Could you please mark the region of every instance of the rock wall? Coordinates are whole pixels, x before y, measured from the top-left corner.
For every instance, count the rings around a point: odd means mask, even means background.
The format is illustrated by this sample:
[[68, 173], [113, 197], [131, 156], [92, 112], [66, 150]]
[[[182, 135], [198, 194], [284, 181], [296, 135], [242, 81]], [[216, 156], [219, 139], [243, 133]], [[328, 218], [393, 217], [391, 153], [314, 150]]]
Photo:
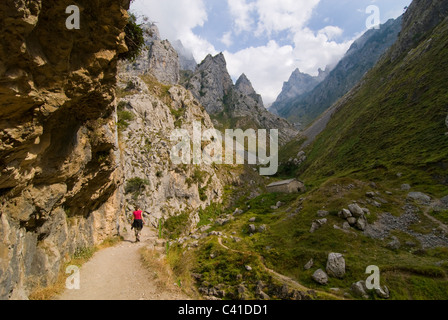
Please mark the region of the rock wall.
[[147, 23], [142, 25], [142, 26], [146, 47], [133, 63], [126, 64], [124, 67], [126, 68], [125, 72], [136, 76], [144, 74], [151, 74], [161, 83], [173, 85], [178, 83], [180, 79], [180, 62], [179, 55], [168, 40], [162, 40], [157, 26], [152, 23]]
[[[137, 205], [146, 213], [146, 217], [156, 228], [160, 219], [165, 219], [185, 212], [189, 213], [191, 229], [195, 228], [199, 220], [198, 209], [203, 208], [213, 202], [221, 202], [225, 183], [216, 167], [203, 163], [199, 165], [187, 164], [175, 165], [171, 159], [171, 152], [173, 147], [181, 141], [171, 141], [170, 136], [175, 129], [185, 129], [193, 137], [193, 122], [201, 124], [202, 130], [213, 129], [213, 124], [205, 110], [189, 91], [180, 86], [169, 86], [158, 83], [155, 79], [150, 76], [137, 77], [124, 72], [120, 74], [120, 85], [125, 89], [131, 82], [133, 90], [129, 91], [120, 101], [120, 106], [124, 112], [132, 113], [132, 118], [121, 134], [121, 142], [123, 175], [125, 183], [123, 187], [124, 201], [126, 212], [130, 215]], [[138, 190], [126, 190], [129, 182], [136, 178], [145, 181]]]
[[213, 115], [224, 111], [225, 108], [224, 101], [225, 96], [230, 93], [233, 87], [233, 82], [227, 70], [227, 65], [224, 55], [221, 53], [216, 56], [208, 55], [197, 67], [193, 76], [189, 81], [187, 87], [204, 106], [209, 114]]
[[115, 234], [119, 223], [117, 179], [120, 175], [117, 171], [116, 133], [114, 115], [117, 54], [127, 50], [123, 32], [128, 16], [129, 0], [77, 0], [81, 19], [80, 29], [68, 30], [66, 26], [66, 8], [74, 2], [63, 0], [55, 2], [46, 0], [9, 0], [0, 2], [0, 33], [2, 38], [0, 49], [0, 261], [0, 299], [24, 299], [36, 285], [45, 286], [54, 282], [63, 263], [76, 249], [90, 247]]

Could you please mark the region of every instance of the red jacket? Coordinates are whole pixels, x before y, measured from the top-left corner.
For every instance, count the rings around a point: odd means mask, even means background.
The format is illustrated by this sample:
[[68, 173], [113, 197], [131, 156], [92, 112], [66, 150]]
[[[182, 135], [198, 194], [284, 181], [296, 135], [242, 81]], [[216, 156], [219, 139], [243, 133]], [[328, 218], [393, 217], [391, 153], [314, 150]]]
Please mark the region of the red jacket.
[[135, 221], [136, 220], [142, 220], [142, 216], [143, 212], [139, 210], [140, 211], [134, 211], [133, 213]]

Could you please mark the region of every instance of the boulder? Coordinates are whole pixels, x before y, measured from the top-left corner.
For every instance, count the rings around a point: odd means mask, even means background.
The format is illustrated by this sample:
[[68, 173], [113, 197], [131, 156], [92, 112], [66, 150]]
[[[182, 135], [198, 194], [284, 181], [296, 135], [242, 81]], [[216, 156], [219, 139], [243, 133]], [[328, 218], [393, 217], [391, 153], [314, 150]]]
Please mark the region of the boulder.
[[338, 278], [343, 278], [346, 272], [345, 267], [346, 269], [345, 259], [344, 259], [342, 254], [338, 253], [330, 253], [328, 257], [326, 269], [328, 275]]
[[408, 194], [407, 199], [408, 200], [413, 200], [421, 204], [429, 204], [429, 203], [431, 200], [431, 198], [427, 195], [423, 193], [419, 192], [412, 192]]
[[349, 211], [351, 210], [343, 209], [342, 212], [342, 217], [345, 219], [351, 218], [353, 216], [351, 212]]
[[329, 212], [324, 210], [320, 210], [317, 212], [317, 216], [323, 218], [327, 217], [329, 214]]
[[355, 226], [358, 230], [363, 231], [365, 231], [366, 228], [368, 223], [366, 218], [364, 217], [366, 216], [361, 216], [356, 222]]
[[375, 289], [375, 294], [376, 292], [377, 296], [383, 299], [389, 299], [390, 297], [390, 292], [387, 286], [384, 286], [377, 289]]
[[352, 292], [355, 297], [360, 297], [366, 299], [370, 298], [369, 297], [367, 293], [368, 290], [367, 289], [365, 281], [359, 281], [353, 284], [352, 283], [351, 290]]
[[310, 233], [313, 233], [324, 225], [328, 222], [328, 220], [324, 218], [325, 219], [321, 219], [314, 221], [313, 222], [310, 231]]
[[354, 217], [351, 217], [347, 219], [347, 221], [350, 225], [351, 226], [355, 226], [357, 221], [358, 220]]
[[254, 224], [250, 224], [249, 227], [249, 232], [251, 233], [255, 233], [256, 231], [256, 226]]
[[403, 191], [407, 191], [411, 189], [411, 186], [408, 184], [402, 184], [401, 186], [401, 190]]
[[304, 267], [305, 270], [310, 270], [314, 265], [314, 261], [312, 258]]
[[350, 230], [351, 228], [350, 224], [348, 222], [344, 222], [342, 227], [344, 231], [345, 230]]
[[316, 270], [312, 276], [312, 279], [318, 283], [318, 284], [325, 285], [328, 283], [328, 276], [322, 269], [318, 269], [317, 272]]
[[357, 204], [352, 204], [348, 206], [350, 211], [354, 217], [358, 218], [364, 215], [364, 213], [361, 207]]

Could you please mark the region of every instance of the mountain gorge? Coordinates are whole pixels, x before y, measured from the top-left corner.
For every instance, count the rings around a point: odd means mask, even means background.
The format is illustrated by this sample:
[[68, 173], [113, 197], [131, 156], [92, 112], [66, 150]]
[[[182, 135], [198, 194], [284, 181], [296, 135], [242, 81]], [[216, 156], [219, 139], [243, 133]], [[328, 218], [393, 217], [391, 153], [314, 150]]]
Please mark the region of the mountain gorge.
[[[448, 211], [447, 173], [448, 145], [446, 121], [447, 115], [446, 76], [447, 10], [445, 1], [415, 0], [402, 18], [402, 33], [395, 33], [396, 41], [379, 59], [377, 64], [345, 95], [331, 106], [328, 116], [302, 150], [306, 137], [301, 137], [288, 143], [280, 152], [301, 158], [299, 162], [289, 162], [290, 170], [280, 170], [279, 179], [294, 178], [304, 180], [308, 190], [302, 194], [280, 194], [265, 192], [254, 198], [239, 197], [236, 203], [223, 211], [214, 209], [213, 213], [218, 215], [209, 226], [217, 238], [204, 235], [195, 254], [197, 264], [192, 268], [199, 292], [211, 299], [224, 297], [250, 299], [399, 299], [446, 299], [448, 263], [448, 231], [446, 215]], [[373, 264], [381, 273], [380, 287], [370, 291], [366, 286], [367, 278], [366, 269]], [[188, 246], [191, 240], [187, 239], [183, 246]]]
[[[271, 110], [307, 128], [300, 133], [290, 122], [266, 110], [263, 100], [244, 73], [234, 83], [227, 69], [224, 54], [209, 55], [198, 65], [180, 40], [173, 44], [163, 39], [154, 23], [140, 24], [146, 45], [135, 59], [119, 61], [118, 56], [130, 49], [126, 46], [129, 1], [79, 1], [84, 9], [81, 30], [68, 30], [59, 15], [71, 4], [64, 0], [56, 4], [44, 1], [8, 1], [0, 4], [2, 42], [0, 56], [0, 299], [27, 299], [57, 282], [73, 258], [108, 240], [131, 236], [131, 212], [140, 207], [152, 236], [141, 244], [148, 260], [173, 274], [169, 281], [192, 298], [214, 300], [295, 300], [344, 299], [446, 300], [448, 296], [448, 78], [448, 3], [444, 0], [414, 0], [403, 16], [361, 36], [333, 70], [320, 71], [316, 78], [295, 70]], [[193, 136], [198, 123], [202, 131], [233, 129], [279, 129], [280, 138], [280, 159], [284, 159], [277, 176], [260, 176], [257, 165], [236, 165], [212, 163], [173, 163], [174, 147], [183, 140], [194, 154]], [[380, 287], [368, 290], [366, 268], [377, 267], [381, 275]], [[278, 192], [271, 185], [286, 184], [303, 183], [303, 188]], [[163, 281], [163, 272], [150, 264], [150, 275]], [[213, 141], [200, 140], [195, 152], [203, 152]], [[113, 277], [134, 277], [123, 258], [126, 274]], [[136, 249], [135, 261], [143, 260], [144, 254]]]
[[[373, 67], [379, 59], [392, 44], [396, 41], [401, 28], [401, 17], [394, 20], [390, 20], [378, 29], [371, 29], [354, 42], [343, 58], [329, 74], [313, 89], [307, 92], [300, 93], [300, 89], [296, 95], [288, 94], [292, 91], [286, 86], [285, 91], [280, 94], [279, 98], [271, 108], [275, 113], [291, 121], [300, 123], [303, 130], [310, 124], [361, 80], [365, 73]], [[297, 88], [303, 87], [299, 81]]]

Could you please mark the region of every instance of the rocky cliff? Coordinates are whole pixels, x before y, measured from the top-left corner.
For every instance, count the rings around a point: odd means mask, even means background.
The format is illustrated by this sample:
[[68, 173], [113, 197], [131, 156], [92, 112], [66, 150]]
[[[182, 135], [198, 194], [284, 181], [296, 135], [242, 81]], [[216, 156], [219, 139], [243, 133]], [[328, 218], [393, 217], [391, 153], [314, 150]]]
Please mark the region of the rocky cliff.
[[[179, 140], [171, 141], [170, 136], [177, 129], [184, 129], [193, 137], [193, 122], [199, 123], [203, 131], [214, 128], [210, 118], [204, 109], [191, 93], [181, 86], [169, 86], [161, 84], [154, 78], [149, 75], [136, 77], [123, 72], [120, 76], [120, 84], [125, 90], [119, 104], [120, 108], [119, 115], [123, 113], [131, 115], [128, 122], [121, 132], [120, 139], [124, 184], [122, 191], [125, 196], [125, 203], [127, 212], [131, 212], [137, 205], [146, 212], [148, 220], [156, 227], [160, 221], [185, 213], [189, 214], [189, 224], [193, 229], [199, 220], [198, 209], [203, 208], [213, 202], [221, 202], [225, 180], [220, 176], [218, 168], [204, 163], [200, 165], [186, 164], [174, 164], [171, 158], [171, 153], [174, 146], [178, 144]], [[126, 88], [130, 82], [134, 84], [131, 90]], [[139, 187], [134, 188], [137, 180]]]
[[224, 97], [229, 94], [233, 87], [233, 82], [228, 72], [224, 55], [222, 53], [214, 57], [212, 55], [208, 55], [197, 67], [194, 74], [188, 82], [187, 87], [203, 105], [209, 114], [213, 115], [224, 111], [225, 107], [224, 104]]
[[2, 39], [0, 47], [0, 221], [0, 299], [26, 298], [35, 285], [45, 286], [54, 282], [66, 258], [80, 248], [90, 247], [115, 234], [119, 220], [117, 208], [119, 199], [116, 190], [116, 144], [114, 112], [117, 53], [126, 52], [124, 28], [127, 22], [129, 1], [121, 0], [77, 1], [81, 14], [81, 29], [67, 30], [65, 9], [74, 3], [68, 1], [19, 0], [0, 2], [0, 24]]
[[159, 82], [172, 85], [178, 83], [180, 78], [179, 74], [180, 66], [179, 55], [168, 40], [162, 40], [160, 34], [158, 27], [153, 23], [147, 23], [142, 26], [146, 46], [140, 55], [133, 63], [126, 65], [126, 72], [136, 75], [147, 74], [153, 75]]
[[238, 129], [279, 129], [279, 140], [282, 145], [287, 142], [297, 135], [297, 132], [289, 122], [274, 115], [265, 109], [261, 95], [257, 94], [248, 78], [243, 73], [234, 86], [234, 84], [227, 70], [225, 56], [221, 53], [214, 57], [209, 54], [205, 59], [196, 69], [193, 76], [187, 81], [186, 86], [203, 105], [214, 121], [215, 126], [221, 129], [227, 128]]

